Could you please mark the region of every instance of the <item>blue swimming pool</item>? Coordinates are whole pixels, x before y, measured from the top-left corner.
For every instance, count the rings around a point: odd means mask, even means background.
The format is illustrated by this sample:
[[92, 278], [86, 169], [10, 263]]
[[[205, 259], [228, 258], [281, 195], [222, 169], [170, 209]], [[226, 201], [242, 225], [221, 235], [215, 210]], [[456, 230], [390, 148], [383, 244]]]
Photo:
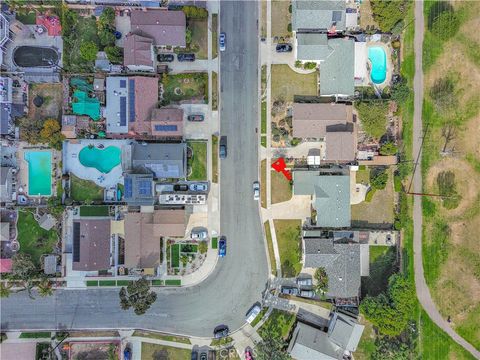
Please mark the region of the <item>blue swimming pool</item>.
[[383, 47], [377, 46], [373, 46], [368, 48], [368, 57], [371, 63], [371, 68], [370, 75], [372, 82], [376, 84], [380, 84], [384, 82], [386, 78], [387, 70], [387, 64], [386, 53]]
[[51, 191], [52, 170], [51, 151], [25, 151], [24, 157], [28, 164], [28, 194], [31, 196], [51, 196]]

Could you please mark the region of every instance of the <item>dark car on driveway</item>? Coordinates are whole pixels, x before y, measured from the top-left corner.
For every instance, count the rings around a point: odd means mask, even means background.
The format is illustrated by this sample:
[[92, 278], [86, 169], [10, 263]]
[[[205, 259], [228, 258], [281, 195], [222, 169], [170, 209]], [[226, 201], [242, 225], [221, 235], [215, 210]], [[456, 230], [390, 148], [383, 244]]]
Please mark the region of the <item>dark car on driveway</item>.
[[195, 54], [191, 53], [184, 53], [182, 54], [178, 54], [177, 57], [178, 61], [183, 62], [187, 62], [185, 61], [191, 62], [195, 61]]
[[157, 57], [157, 61], [160, 62], [173, 62], [174, 60], [174, 55], [172, 54], [158, 54]]
[[291, 52], [292, 50], [292, 46], [289, 44], [277, 44], [276, 47], [276, 51], [279, 52]]
[[200, 114], [191, 114], [193, 115], [188, 115], [187, 118], [188, 121], [197, 122], [205, 121], [204, 120], [204, 115]]
[[214, 338], [217, 339], [223, 338], [228, 336], [229, 330], [228, 326], [224, 325], [218, 325], [214, 330]]
[[219, 257], [225, 257], [226, 253], [226, 238], [225, 236], [221, 236], [218, 245]]
[[173, 187], [174, 191], [187, 191], [189, 190], [189, 186], [186, 184], [175, 184]]
[[219, 146], [219, 155], [220, 159], [225, 159], [227, 156], [227, 137], [225, 136], [221, 136]]

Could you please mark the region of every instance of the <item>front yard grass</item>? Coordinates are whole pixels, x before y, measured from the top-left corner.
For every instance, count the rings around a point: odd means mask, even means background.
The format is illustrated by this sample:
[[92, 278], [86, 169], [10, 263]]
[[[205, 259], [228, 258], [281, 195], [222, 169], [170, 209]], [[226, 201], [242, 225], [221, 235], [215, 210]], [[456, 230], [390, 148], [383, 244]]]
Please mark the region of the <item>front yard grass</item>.
[[217, 249], [218, 247], [218, 238], [216, 237], [212, 237], [211, 241], [211, 245], [212, 249]]
[[188, 180], [194, 180], [192, 181], [201, 180], [199, 181], [207, 180], [207, 142], [199, 141], [187, 141], [187, 145], [191, 148], [192, 152], [192, 157], [188, 159], [188, 167], [190, 172], [188, 176], [187, 175]]
[[271, 231], [268, 220], [264, 223], [264, 227], [266, 236], [268, 251], [268, 257], [269, 255], [271, 273], [275, 276], [277, 275], [276, 265], [276, 261], [274, 251], [271, 232]]
[[216, 58], [218, 55], [218, 14], [212, 14], [212, 59]]
[[[352, 226], [367, 226], [382, 229], [387, 229], [391, 228], [394, 221], [394, 199], [393, 176], [392, 168], [387, 170], [388, 176], [388, 181], [384, 190], [376, 190], [374, 195], [370, 202], [365, 201], [359, 204], [352, 205], [351, 210]], [[360, 178], [362, 179], [365, 173], [360, 172]], [[357, 183], [360, 181], [357, 173]]]
[[219, 140], [218, 136], [214, 135], [212, 135], [212, 182], [217, 183], [218, 183], [218, 179], [219, 175], [218, 170], [218, 160], [219, 162], [218, 153], [218, 140]]
[[38, 266], [40, 266], [40, 259], [42, 254], [51, 254], [58, 240], [58, 236], [56, 230], [45, 230], [39, 226], [31, 211], [27, 209], [28, 210], [20, 210], [18, 213], [17, 232], [18, 231], [17, 239], [20, 244], [20, 248], [19, 252], [30, 255], [32, 261]]
[[191, 358], [191, 350], [187, 349], [182, 349], [174, 347], [167, 346], [150, 343], [142, 342], [141, 345], [141, 359], [144, 360], [160, 359], [177, 360], [185, 360]]
[[134, 331], [133, 336], [144, 337], [148, 338], [161, 340], [175, 342], [186, 344], [191, 344], [190, 339], [186, 337], [170, 335], [166, 334], [150, 332], [146, 331], [145, 331], [138, 330]]
[[279, 203], [290, 200], [292, 197], [292, 186], [290, 182], [285, 178], [283, 174], [272, 170], [271, 173], [271, 203], [274, 204]]
[[282, 277], [292, 277], [296, 276], [300, 273], [302, 266], [300, 262], [301, 254], [301, 244], [300, 240], [301, 232], [301, 220], [274, 220], [274, 223], [280, 256]]
[[103, 201], [104, 197], [104, 189], [93, 182], [94, 181], [80, 179], [71, 173], [70, 176], [70, 194], [71, 198], [75, 201], [84, 202]]
[[279, 64], [275, 64], [271, 66], [271, 77], [272, 101], [281, 100], [288, 102], [293, 102], [295, 95], [312, 96], [318, 96], [318, 74], [315, 72], [308, 74], [300, 74], [290, 69], [289, 65]]
[[266, 208], [267, 204], [266, 193], [266, 159], [265, 159], [261, 161], [261, 166], [260, 170], [261, 174], [261, 178], [260, 182], [261, 186], [261, 206], [264, 208]]
[[192, 37], [190, 46], [195, 50], [196, 58], [203, 60], [208, 59], [208, 19], [207, 18], [203, 19], [188, 19], [188, 27], [191, 31]]
[[164, 90], [162, 104], [167, 105], [173, 102], [180, 102], [186, 100], [190, 101], [193, 100], [203, 101], [204, 103], [208, 103], [208, 73], [184, 73], [182, 74], [169, 75], [165, 74], [162, 77], [162, 82]]
[[267, 106], [266, 101], [262, 101], [261, 104], [261, 134], [266, 134], [267, 132]]
[[294, 324], [296, 319], [295, 315], [287, 312], [276, 309], [273, 310], [268, 318], [258, 331], [259, 335], [263, 338], [270, 335], [283, 338], [284, 340], [288, 339], [291, 330]]
[[218, 76], [216, 72], [214, 70], [212, 73], [212, 110], [218, 110]]
[[51, 332], [22, 332], [19, 337], [19, 338], [24, 339], [37, 339], [50, 338], [51, 336]]
[[272, 0], [271, 7], [271, 19], [272, 17], [271, 31], [272, 37], [284, 37], [291, 36], [291, 31], [289, 31], [288, 27], [291, 22], [291, 14], [289, 10], [291, 3], [290, 1], [280, 0]]
[[265, 314], [268, 310], [268, 307], [263, 307], [261, 311], [260, 312], [250, 324], [253, 327], [255, 327], [263, 318]]

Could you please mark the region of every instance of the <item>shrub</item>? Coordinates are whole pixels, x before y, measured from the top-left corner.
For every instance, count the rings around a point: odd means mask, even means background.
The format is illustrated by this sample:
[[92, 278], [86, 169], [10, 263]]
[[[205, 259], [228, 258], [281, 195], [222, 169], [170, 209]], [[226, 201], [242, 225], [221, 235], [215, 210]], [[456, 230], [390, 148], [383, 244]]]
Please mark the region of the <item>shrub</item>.
[[299, 145], [297, 144], [301, 143], [302, 139], [298, 138], [293, 138], [290, 143], [292, 147]]
[[365, 197], [365, 201], [367, 202], [371, 202], [376, 191], [377, 190], [371, 187], [367, 193]]
[[290, 4], [289, 7], [288, 11], [289, 9], [289, 13], [292, 13], [292, 4]]
[[409, 87], [407, 82], [404, 78], [402, 80], [393, 85], [391, 89], [391, 96], [392, 100], [396, 101], [397, 103], [402, 104], [406, 101], [407, 101], [410, 95], [411, 91], [410, 87]]
[[295, 63], [295, 67], [297, 68], [301, 68], [302, 66], [302, 62], [300, 60], [296, 60]]
[[123, 61], [123, 49], [117, 46], [109, 46], [104, 49], [104, 50], [109, 61], [115, 64], [121, 64]]
[[80, 54], [83, 59], [87, 61], [93, 62], [96, 58], [98, 50], [97, 46], [94, 42], [90, 41], [84, 41], [80, 46]]
[[403, 187], [402, 180], [398, 174], [396, 173], [395, 172], [394, 179], [394, 188], [395, 192], [399, 192], [402, 191]]
[[461, 197], [457, 192], [455, 178], [455, 174], [451, 171], [443, 171], [438, 174], [437, 179], [437, 184], [439, 189], [440, 195], [443, 195], [442, 202], [443, 206], [447, 209], [453, 209], [458, 207]]
[[398, 23], [404, 19], [411, 1], [407, 0], [371, 0], [370, 2], [373, 15], [374, 19], [378, 24], [381, 30], [385, 32], [390, 32], [395, 26]]
[[202, 19], [207, 18], [208, 16], [208, 12], [206, 9], [197, 7], [195, 6], [183, 6], [182, 10], [187, 18]]
[[437, 79], [434, 83], [429, 92], [429, 94], [434, 104], [436, 109], [440, 114], [447, 111], [451, 110], [457, 106], [458, 102], [455, 86], [456, 81], [454, 75], [451, 73], [446, 76], [442, 78]]
[[385, 133], [387, 120], [386, 117], [388, 110], [388, 103], [384, 101], [380, 102], [356, 102], [355, 106], [358, 111], [359, 116], [363, 129], [366, 133], [374, 138], [378, 139]]
[[443, 40], [448, 40], [454, 36], [458, 31], [460, 26], [460, 22], [456, 14], [452, 11], [444, 11], [438, 16], [436, 18], [433, 22], [431, 30], [434, 35]]
[[198, 248], [199, 252], [202, 254], [206, 253], [208, 249], [208, 245], [206, 241], [201, 241], [200, 243], [199, 241]]
[[388, 173], [384, 170], [374, 170], [376, 171], [371, 171], [370, 176], [370, 183], [372, 187], [373, 188], [377, 190], [381, 190], [385, 189], [388, 179]]
[[304, 63], [303, 67], [308, 70], [315, 69], [317, 67], [317, 63], [313, 62], [308, 62]]
[[394, 155], [398, 152], [398, 148], [397, 147], [393, 142], [390, 141], [385, 143], [380, 147], [379, 153], [382, 155]]
[[290, 34], [292, 31], [292, 25], [290, 22], [287, 26], [287, 30]]

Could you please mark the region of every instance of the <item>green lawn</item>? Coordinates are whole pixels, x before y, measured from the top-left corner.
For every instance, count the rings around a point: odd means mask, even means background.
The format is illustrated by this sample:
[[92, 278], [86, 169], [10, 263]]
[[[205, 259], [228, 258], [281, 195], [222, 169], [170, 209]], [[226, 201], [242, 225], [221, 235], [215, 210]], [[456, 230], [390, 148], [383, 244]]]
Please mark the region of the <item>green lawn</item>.
[[267, 106], [266, 101], [262, 101], [261, 104], [261, 134], [266, 134], [267, 130]]
[[270, 226], [268, 221], [264, 222], [264, 226], [266, 237], [268, 250], [268, 254], [270, 262], [271, 273], [275, 276], [277, 275], [276, 264], [276, 260], [275, 258], [273, 245]]
[[31, 11], [26, 14], [18, 13], [17, 11], [16, 15], [16, 19], [20, 21], [22, 23], [26, 25], [35, 25], [36, 23], [36, 13], [35, 11]]
[[289, 180], [287, 180], [283, 174], [275, 171], [271, 169], [271, 203], [274, 204], [290, 200], [292, 197], [292, 186]]
[[42, 254], [51, 254], [58, 240], [57, 232], [54, 230], [47, 231], [41, 228], [38, 224], [30, 210], [21, 210], [17, 213], [19, 214], [17, 225], [18, 234], [17, 239], [20, 244], [20, 253], [24, 253], [30, 255], [33, 262], [38, 266], [40, 265], [40, 259]]
[[163, 74], [162, 82], [164, 89], [163, 100], [162, 104], [167, 105], [173, 102], [179, 102], [185, 100], [197, 100], [205, 102], [203, 103], [208, 103], [208, 73], [182, 73], [184, 74], [169, 75]]
[[81, 206], [80, 209], [80, 216], [108, 216], [109, 214], [109, 207], [107, 206]]
[[179, 267], [180, 251], [180, 245], [178, 244], [174, 244], [170, 246], [171, 250], [171, 267], [173, 268], [177, 268]]
[[212, 73], [212, 110], [218, 110], [218, 76], [216, 72], [214, 70]]
[[212, 14], [212, 59], [216, 58], [218, 55], [218, 30], [217, 32], [218, 26], [218, 14]]
[[287, 339], [292, 328], [296, 318], [294, 314], [293, 314], [276, 309], [273, 310], [268, 318], [258, 331], [260, 336], [264, 337], [270, 334], [274, 336], [281, 337], [284, 339]]
[[181, 280], [179, 279], [172, 279], [168, 280], [165, 280], [165, 285], [168, 286], [180, 286], [181, 284]]
[[46, 338], [50, 338], [51, 336], [51, 332], [22, 332], [19, 337], [19, 338], [24, 339], [31, 339]]
[[71, 173], [70, 176], [70, 194], [71, 198], [75, 201], [84, 202], [103, 201], [104, 197], [104, 189], [93, 182], [88, 180], [84, 180], [77, 177]]
[[188, 19], [188, 27], [191, 31], [192, 35], [192, 38], [190, 46], [196, 55], [196, 59], [208, 59], [208, 19]]
[[318, 75], [316, 71], [310, 74], [299, 74], [294, 71], [287, 65], [275, 64], [271, 66], [271, 79], [272, 97], [273, 101], [281, 99], [287, 102], [292, 102], [294, 98], [294, 95], [313, 96], [318, 96]]
[[166, 334], [149, 332], [145, 331], [136, 330], [135, 332], [134, 330], [133, 336], [143, 337], [161, 340], [175, 342], [187, 344], [191, 344], [190, 339], [186, 337], [170, 335]]
[[218, 179], [219, 175], [218, 170], [218, 140], [219, 140], [218, 136], [214, 135], [212, 135], [212, 182], [217, 183], [218, 183]]
[[218, 238], [216, 237], [212, 237], [211, 242], [212, 249], [217, 249], [218, 247]]
[[260, 172], [261, 177], [260, 181], [261, 187], [260, 192], [261, 190], [261, 206], [266, 209], [267, 203], [266, 192], [266, 188], [265, 184], [267, 183], [266, 180], [266, 159], [265, 159], [261, 161]]
[[89, 287], [95, 286], [94, 287], [98, 286], [99, 283], [98, 280], [87, 280], [86, 282], [86, 286]]
[[280, 256], [282, 275], [284, 277], [293, 277], [299, 274], [302, 266], [300, 262], [301, 256], [300, 250], [301, 246], [300, 244], [301, 238], [301, 220], [274, 220], [274, 223]]
[[267, 144], [267, 137], [266, 135], [262, 135], [260, 139], [260, 143], [262, 147], [266, 148]]
[[116, 280], [99, 280], [99, 286], [108, 287], [116, 286], [117, 284], [116, 285]]
[[162, 286], [164, 285], [164, 281], [162, 280], [152, 280], [151, 283], [152, 286]]
[[189, 175], [187, 176], [188, 180], [201, 180], [199, 181], [207, 180], [207, 142], [199, 141], [188, 141], [187, 144], [192, 150], [192, 157], [188, 159], [188, 166], [190, 170], [191, 168]]
[[268, 307], [263, 307], [259, 314], [256, 317], [250, 324], [253, 327], [259, 323], [263, 318], [265, 314], [268, 310]]
[[141, 345], [141, 360], [155, 360], [159, 359], [178, 360], [189, 360], [191, 357], [191, 350], [186, 349], [182, 349], [168, 346], [142, 342]]

